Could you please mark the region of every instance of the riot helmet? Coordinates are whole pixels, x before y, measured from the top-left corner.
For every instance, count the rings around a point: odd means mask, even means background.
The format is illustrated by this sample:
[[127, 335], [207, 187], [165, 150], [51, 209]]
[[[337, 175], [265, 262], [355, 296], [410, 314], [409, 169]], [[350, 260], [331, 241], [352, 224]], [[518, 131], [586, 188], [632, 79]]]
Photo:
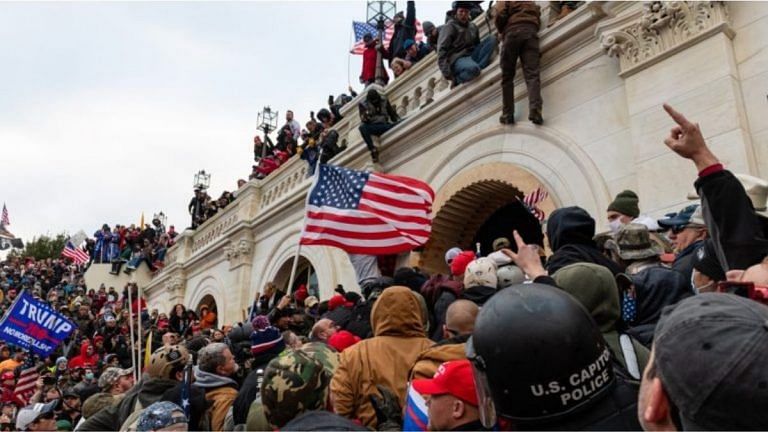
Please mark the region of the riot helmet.
[[500, 291], [484, 305], [477, 318], [474, 331], [466, 346], [466, 354], [472, 363], [476, 381], [481, 419], [485, 427], [493, 427], [497, 414], [506, 418], [526, 422], [539, 422], [555, 420], [585, 408], [610, 390], [615, 379], [610, 351], [599, 330], [589, 313], [575, 298], [563, 291], [548, 285], [534, 283], [514, 286]]

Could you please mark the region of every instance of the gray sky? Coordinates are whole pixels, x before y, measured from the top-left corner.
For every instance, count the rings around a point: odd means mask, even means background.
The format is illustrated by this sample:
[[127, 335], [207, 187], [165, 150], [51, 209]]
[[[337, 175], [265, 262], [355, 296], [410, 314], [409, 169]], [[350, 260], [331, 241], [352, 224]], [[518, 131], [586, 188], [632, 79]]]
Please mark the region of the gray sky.
[[[282, 2], [216, 3], [0, 3], [0, 100], [0, 202], [6, 202], [11, 218], [10, 232], [28, 241], [35, 234], [84, 231], [90, 235], [104, 223], [137, 224], [143, 210], [148, 221], [153, 213], [163, 210], [180, 231], [190, 223], [185, 207], [191, 197], [193, 174], [203, 168], [212, 173], [211, 196], [236, 188], [237, 178], [247, 178], [250, 171], [257, 113], [267, 104], [280, 111], [281, 123], [286, 109], [293, 109], [302, 125], [311, 111], [324, 107], [328, 95], [345, 91], [349, 80], [359, 91], [360, 56], [349, 56], [352, 20], [365, 21], [365, 2]], [[417, 2], [417, 18], [441, 23], [451, 1]], [[404, 9], [405, 2], [398, 2], [398, 10]]]

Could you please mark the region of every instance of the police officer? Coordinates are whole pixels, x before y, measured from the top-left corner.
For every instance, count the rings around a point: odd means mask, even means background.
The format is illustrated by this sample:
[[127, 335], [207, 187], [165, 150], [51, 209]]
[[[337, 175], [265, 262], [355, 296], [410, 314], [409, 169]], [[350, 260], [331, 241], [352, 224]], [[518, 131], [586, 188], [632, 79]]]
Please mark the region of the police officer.
[[466, 353], [472, 363], [476, 382], [481, 419], [485, 427], [492, 427], [499, 416], [511, 422], [514, 429], [617, 430], [639, 430], [640, 426], [636, 417], [638, 384], [629, 381], [613, 360], [613, 355], [588, 312], [570, 295], [549, 285], [534, 283], [510, 287], [497, 293], [482, 308], [476, 322], [475, 331], [467, 344]]

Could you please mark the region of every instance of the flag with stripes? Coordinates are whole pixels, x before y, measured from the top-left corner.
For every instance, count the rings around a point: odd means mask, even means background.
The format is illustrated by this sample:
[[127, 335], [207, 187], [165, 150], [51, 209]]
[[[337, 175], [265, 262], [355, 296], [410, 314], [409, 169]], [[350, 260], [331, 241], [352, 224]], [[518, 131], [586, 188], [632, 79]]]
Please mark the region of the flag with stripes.
[[22, 369], [19, 375], [14, 391], [14, 395], [17, 400], [25, 405], [29, 404], [29, 399], [34, 393], [37, 379], [39, 378], [39, 374], [35, 365], [34, 356], [28, 354], [27, 358], [21, 367]]
[[548, 197], [548, 193], [543, 187], [539, 186], [538, 188], [523, 197], [523, 203], [529, 210], [539, 221], [543, 221], [546, 217], [545, 213], [536, 206], [542, 202]]
[[6, 206], [4, 202], [2, 211], [2, 215], [0, 218], [0, 225], [6, 226], [10, 225], [9, 214]]
[[[353, 29], [355, 36], [355, 43], [351, 50], [351, 54], [362, 55], [365, 48], [363, 38], [366, 34], [370, 33], [374, 38], [377, 37], [378, 31], [375, 26], [364, 22], [353, 21]], [[384, 46], [389, 47], [394, 31], [394, 26], [390, 22], [385, 29], [384, 34]], [[422, 41], [424, 37], [423, 28], [420, 20], [415, 21], [416, 30], [415, 41], [418, 42]]]
[[402, 431], [426, 431], [428, 423], [428, 408], [423, 396], [419, 393], [409, 384], [407, 393], [405, 413], [403, 419]]
[[90, 260], [89, 254], [85, 251], [81, 249], [74, 246], [71, 241], [68, 240], [66, 243], [64, 248], [61, 253], [61, 256], [72, 259], [74, 264], [79, 265], [86, 263]]
[[431, 209], [435, 194], [428, 184], [413, 178], [352, 170], [327, 164], [320, 166], [313, 186], [308, 195], [304, 228], [300, 242], [304, 245], [321, 245], [338, 247], [351, 254], [384, 255], [395, 254], [411, 250], [426, 243], [431, 231]]

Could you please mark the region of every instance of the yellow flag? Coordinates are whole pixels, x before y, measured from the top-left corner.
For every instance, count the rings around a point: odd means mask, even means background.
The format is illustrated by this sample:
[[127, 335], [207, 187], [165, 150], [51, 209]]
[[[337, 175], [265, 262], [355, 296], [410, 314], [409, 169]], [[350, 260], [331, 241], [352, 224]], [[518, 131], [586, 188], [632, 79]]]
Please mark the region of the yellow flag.
[[142, 210], [139, 226], [139, 229], [142, 230], [143, 230], [144, 226], [144, 214]]
[[154, 332], [150, 331], [146, 341], [145, 350], [144, 363], [144, 367], [148, 366], [150, 362], [151, 352], [151, 344], [153, 333]]

